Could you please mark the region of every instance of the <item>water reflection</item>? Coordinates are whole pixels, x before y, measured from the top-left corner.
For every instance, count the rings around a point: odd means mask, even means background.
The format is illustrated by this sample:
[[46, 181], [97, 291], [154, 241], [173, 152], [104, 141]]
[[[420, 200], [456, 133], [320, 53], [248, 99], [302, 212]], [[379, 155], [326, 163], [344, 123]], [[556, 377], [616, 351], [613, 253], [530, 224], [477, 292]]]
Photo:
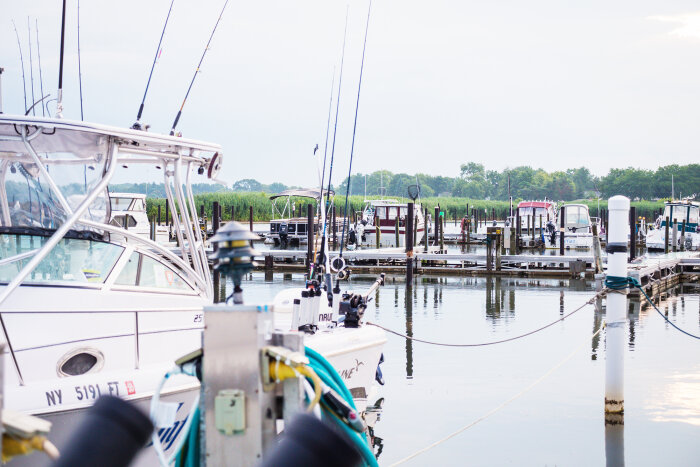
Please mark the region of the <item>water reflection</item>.
[[[411, 287], [407, 287], [406, 290], [404, 303], [405, 307], [406, 325], [405, 327], [406, 331], [406, 335], [412, 337], [413, 335], [413, 303], [414, 299], [411, 295]], [[413, 379], [413, 343], [412, 339], [405, 339], [406, 363], [406, 379]]]
[[624, 448], [624, 420], [622, 414], [606, 414], [605, 425], [605, 447], [606, 467], [624, 467], [625, 463]]

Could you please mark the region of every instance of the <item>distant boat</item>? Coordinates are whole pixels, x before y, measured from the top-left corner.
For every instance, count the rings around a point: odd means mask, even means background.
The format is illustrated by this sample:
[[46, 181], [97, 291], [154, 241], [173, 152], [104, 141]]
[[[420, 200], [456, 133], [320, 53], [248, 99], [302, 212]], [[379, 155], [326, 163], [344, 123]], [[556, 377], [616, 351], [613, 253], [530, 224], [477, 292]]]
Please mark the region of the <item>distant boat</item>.
[[[381, 199], [377, 200], [366, 200], [359, 219], [354, 226], [352, 235], [356, 236], [357, 245], [362, 246], [385, 247], [399, 247], [405, 245], [405, 237], [406, 219], [408, 212], [408, 204], [391, 199]], [[415, 203], [414, 208], [414, 221], [416, 225], [416, 244], [421, 242], [425, 233], [425, 219], [419, 203]], [[398, 216], [399, 222], [399, 243], [396, 245], [396, 220]], [[380, 228], [380, 236], [379, 245], [377, 245], [376, 236], [376, 230]]]
[[[316, 213], [318, 213], [318, 207], [322, 205], [321, 199], [325, 197], [326, 190], [312, 189], [292, 189], [283, 191], [270, 197], [272, 204], [272, 218], [269, 232], [266, 236], [265, 242], [281, 248], [294, 247], [308, 243], [308, 217], [294, 217], [295, 207], [291, 197], [314, 200], [317, 206]], [[319, 231], [319, 217], [315, 213], [313, 222], [314, 238]], [[334, 196], [334, 192], [330, 191], [331, 201]]]
[[[685, 242], [684, 246], [686, 250], [700, 250], [700, 229], [699, 225], [700, 215], [700, 203], [695, 201], [684, 200], [676, 201], [666, 202], [663, 215], [657, 219], [653, 229], [647, 234], [646, 241], [647, 249], [652, 251], [657, 250], [664, 250], [666, 242], [665, 234], [666, 228], [666, 218], [670, 219], [671, 223], [669, 229], [675, 228], [677, 232], [676, 235], [676, 248], [681, 249], [683, 221], [685, 221]], [[672, 230], [669, 230], [671, 238], [669, 245], [673, 249], [672, 238]]]

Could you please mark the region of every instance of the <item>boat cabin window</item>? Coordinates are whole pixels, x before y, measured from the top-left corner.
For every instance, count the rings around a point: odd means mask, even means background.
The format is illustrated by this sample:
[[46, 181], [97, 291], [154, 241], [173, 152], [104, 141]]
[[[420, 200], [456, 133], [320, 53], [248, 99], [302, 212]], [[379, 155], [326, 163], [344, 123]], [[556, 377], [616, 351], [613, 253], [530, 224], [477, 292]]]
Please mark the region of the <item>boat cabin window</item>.
[[688, 222], [692, 224], [698, 224], [700, 215], [700, 207], [694, 206], [690, 206], [690, 210], [689, 215]]
[[127, 211], [134, 200], [133, 198], [128, 198], [110, 197], [110, 203], [112, 211]]
[[589, 227], [590, 221], [588, 211], [585, 207], [581, 206], [565, 206], [565, 222], [567, 227]]
[[125, 285], [188, 291], [192, 289], [177, 273], [165, 265], [150, 257], [134, 251], [115, 282], [118, 285]]
[[386, 207], [382, 206], [378, 206], [376, 209], [376, 217], [378, 217], [381, 219], [385, 219], [386, 217]]
[[[123, 251], [123, 247], [103, 242], [81, 239], [64, 238], [56, 245], [27, 278], [24, 283], [41, 283], [61, 281], [65, 282], [88, 283], [102, 283], [110, 273], [119, 257]], [[15, 255], [25, 253], [40, 248], [49, 238], [29, 235], [0, 234], [0, 258], [8, 258]], [[23, 259], [6, 264], [0, 265], [0, 282], [9, 283], [32, 257], [28, 257]]]
[[110, 224], [120, 227], [124, 228], [126, 224], [127, 228], [134, 228], [137, 224], [136, 220], [133, 216], [126, 214], [128, 215], [116, 215], [111, 219]]
[[129, 209], [129, 210], [136, 211], [144, 211], [146, 210], [144, 202], [144, 200], [139, 198], [140, 199], [135, 199]]

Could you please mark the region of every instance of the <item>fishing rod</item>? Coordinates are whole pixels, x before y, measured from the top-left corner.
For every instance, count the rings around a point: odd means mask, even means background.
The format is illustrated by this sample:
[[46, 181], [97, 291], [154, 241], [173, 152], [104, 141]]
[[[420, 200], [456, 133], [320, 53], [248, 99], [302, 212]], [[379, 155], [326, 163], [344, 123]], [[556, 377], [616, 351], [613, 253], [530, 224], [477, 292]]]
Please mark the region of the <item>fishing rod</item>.
[[80, 0], [77, 0], [77, 45], [78, 57], [79, 79], [79, 87], [80, 105], [80, 109], [81, 121], [84, 120], [83, 105], [82, 79], [81, 65], [80, 40]]
[[58, 88], [57, 98], [56, 117], [58, 118], [62, 118], [63, 106], [62, 100], [63, 82], [63, 72], [64, 56], [65, 34], [65, 22], [66, 4], [66, 0], [63, 0], [62, 5], [62, 16], [61, 37], [60, 48], [59, 65]]
[[137, 116], [136, 122], [132, 125], [132, 129], [142, 130], [140, 122], [144, 107], [146, 98], [148, 91], [155, 66], [159, 57], [162, 52], [161, 46], [162, 42], [167, 26], [174, 2], [176, 0], [172, 0], [167, 14], [156, 51], [153, 61], [152, 65], [147, 82], [146, 88], [138, 111]]
[[189, 94], [191, 90], [195, 80], [200, 70], [201, 65], [207, 52], [209, 49], [211, 41], [222, 17], [229, 0], [226, 0], [224, 4], [205, 48], [199, 62], [189, 86], [187, 92], [180, 108], [173, 123], [170, 133], [171, 136], [175, 134], [175, 129], [182, 113], [185, 104]]
[[[327, 125], [324, 148], [323, 167], [319, 175], [320, 183], [319, 212], [323, 212], [323, 220], [322, 224], [325, 224], [325, 206], [323, 206], [323, 190], [325, 178], [326, 164], [327, 158], [328, 140], [332, 107], [333, 94], [335, 74], [335, 67], [334, 67], [329, 101], [327, 121]], [[314, 238], [314, 250], [313, 261], [311, 262], [309, 276], [312, 280], [314, 271], [314, 265], [317, 259], [317, 242], [320, 231], [320, 229], [318, 229]]]
[[[33, 67], [32, 48], [31, 35], [30, 20], [29, 15], [27, 18], [28, 36], [29, 53], [30, 67], [30, 77], [31, 89], [32, 103], [36, 102], [35, 97], [34, 90]], [[32, 112], [34, 116], [36, 114], [34, 110], [35, 105], [32, 105]]]
[[[349, 4], [346, 8], [346, 14], [341, 61], [338, 92], [336, 100], [336, 111], [334, 123], [334, 129], [332, 146], [331, 151], [331, 158], [329, 170], [328, 186], [326, 194], [326, 200], [324, 209], [329, 209], [330, 191], [334, 158], [334, 154], [336, 138], [339, 107], [342, 84], [342, 78], [347, 31]], [[324, 256], [327, 240], [327, 221], [323, 227], [323, 233], [320, 253], [320, 257], [323, 258]], [[328, 269], [325, 271], [327, 291], [329, 302], [332, 301], [332, 295], [330, 273]]]
[[343, 251], [345, 232], [347, 221], [347, 211], [349, 196], [351, 177], [351, 172], [353, 160], [355, 139], [360, 97], [364, 62], [367, 38], [372, 4], [372, 0], [369, 0], [365, 34], [364, 38], [360, 72], [359, 79], [353, 130], [348, 175], [346, 190], [346, 196], [344, 212], [346, 219], [343, 223], [343, 228], [341, 238], [340, 251], [339, 256], [342, 262]]
[[[42, 96], [44, 96], [43, 85], [43, 80], [41, 63], [40, 54], [39, 35], [38, 26], [38, 19], [35, 18], [35, 26], [37, 45], [38, 65], [39, 69], [40, 87], [40, 91]], [[46, 111], [45, 104], [46, 103], [42, 103], [42, 116], [46, 117], [45, 116]]]
[[12, 20], [13, 26], [16, 34], [18, 46], [20, 54], [20, 57], [22, 72], [23, 89], [24, 95], [24, 109], [26, 113], [27, 107], [27, 102], [26, 83], [24, 66], [23, 57], [20, 39], [18, 33], [14, 20]]

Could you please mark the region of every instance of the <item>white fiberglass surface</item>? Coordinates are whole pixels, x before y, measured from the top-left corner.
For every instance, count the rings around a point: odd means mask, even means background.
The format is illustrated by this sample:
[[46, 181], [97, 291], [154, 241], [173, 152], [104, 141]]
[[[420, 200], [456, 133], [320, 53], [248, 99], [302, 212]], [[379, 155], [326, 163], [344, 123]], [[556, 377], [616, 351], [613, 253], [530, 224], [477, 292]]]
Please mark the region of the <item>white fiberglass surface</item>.
[[[674, 330], [651, 308], [631, 308], [625, 327], [625, 425], [605, 428], [604, 415], [606, 330], [593, 338], [606, 316], [589, 306], [569, 318], [527, 338], [503, 344], [473, 348], [435, 347], [388, 334], [382, 367], [386, 384], [380, 390], [384, 406], [372, 434], [380, 465], [389, 465], [479, 419], [533, 384], [573, 353], [572, 357], [520, 397], [467, 430], [405, 464], [411, 466], [434, 465], [446, 466], [555, 465], [577, 466], [614, 465], [614, 455], [622, 456], [627, 466], [652, 465], [694, 466], [700, 455], [700, 416], [700, 364], [698, 358], [698, 342]], [[452, 278], [419, 276], [413, 288], [408, 290], [402, 277], [387, 277], [387, 284], [378, 290], [366, 313], [369, 320], [417, 338], [453, 343], [475, 343], [499, 340], [522, 334], [554, 321], [589, 300], [593, 294], [593, 282], [577, 280], [544, 280], [520, 278]], [[695, 335], [700, 334], [700, 288], [690, 285], [662, 300], [659, 308], [675, 323]], [[281, 288], [303, 286], [303, 276], [275, 274], [270, 282], [257, 272], [242, 284], [246, 303], [269, 302]], [[340, 286], [360, 291], [369, 287], [374, 277], [356, 278]]]

